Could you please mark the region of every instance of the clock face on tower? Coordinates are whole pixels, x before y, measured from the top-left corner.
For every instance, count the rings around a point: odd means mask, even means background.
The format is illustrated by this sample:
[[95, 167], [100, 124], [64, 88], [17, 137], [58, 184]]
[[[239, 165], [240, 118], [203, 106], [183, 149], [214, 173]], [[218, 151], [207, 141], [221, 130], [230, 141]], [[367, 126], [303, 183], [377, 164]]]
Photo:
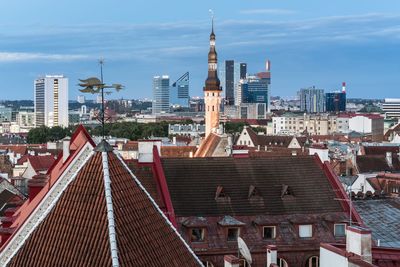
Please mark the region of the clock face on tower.
[[214, 40], [210, 40], [210, 44], [211, 46], [215, 46], [215, 41]]

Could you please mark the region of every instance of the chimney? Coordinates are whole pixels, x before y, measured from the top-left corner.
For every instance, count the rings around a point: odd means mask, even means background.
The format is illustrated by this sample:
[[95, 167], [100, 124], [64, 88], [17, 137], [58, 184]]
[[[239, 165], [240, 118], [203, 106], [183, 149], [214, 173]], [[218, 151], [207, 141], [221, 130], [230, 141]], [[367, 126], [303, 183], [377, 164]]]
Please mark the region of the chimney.
[[176, 145], [177, 141], [176, 140], [176, 136], [173, 136], [173, 140], [172, 141], [173, 145]]
[[161, 141], [159, 140], [139, 140], [138, 143], [138, 162], [143, 163], [151, 163], [154, 161], [153, 158], [153, 146], [156, 146], [158, 150], [159, 155], [161, 156]]
[[272, 266], [277, 265], [277, 247], [274, 245], [267, 245], [267, 265], [265, 266], [269, 267]]
[[42, 188], [46, 186], [48, 180], [48, 176], [44, 174], [40, 174], [33, 176], [28, 182], [28, 193], [29, 201], [32, 201], [36, 196], [42, 189]]
[[65, 138], [64, 138], [62, 142], [63, 150], [63, 163], [67, 160], [70, 154], [70, 139], [71, 138], [67, 137]]
[[371, 231], [367, 229], [361, 227], [355, 226], [346, 226], [346, 251], [359, 255], [361, 259], [367, 262], [372, 263], [371, 235]]
[[239, 267], [240, 262], [238, 258], [233, 255], [225, 255], [224, 258], [224, 267]]
[[388, 152], [390, 151], [386, 152], [386, 160], [390, 168], [393, 168], [392, 153], [393, 152]]

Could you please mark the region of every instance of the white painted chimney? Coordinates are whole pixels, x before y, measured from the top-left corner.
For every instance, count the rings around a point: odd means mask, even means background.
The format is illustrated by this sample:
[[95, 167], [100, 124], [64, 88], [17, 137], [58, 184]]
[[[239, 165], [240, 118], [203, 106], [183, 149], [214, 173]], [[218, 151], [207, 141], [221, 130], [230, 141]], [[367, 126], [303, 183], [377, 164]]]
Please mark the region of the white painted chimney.
[[224, 258], [224, 267], [239, 267], [239, 263], [240, 263], [239, 259], [233, 255], [225, 255]]
[[393, 166], [392, 156], [392, 152], [386, 152], [386, 160], [390, 168], [394, 167]]
[[361, 227], [355, 226], [346, 226], [346, 250], [355, 254], [360, 255], [361, 259], [367, 262], [372, 263], [371, 232], [370, 230]]
[[173, 143], [172, 141], [173, 145], [176, 145], [177, 141], [176, 136], [173, 136]]
[[277, 247], [274, 245], [267, 245], [267, 265], [265, 266], [269, 267], [274, 264], [277, 264]]
[[145, 163], [150, 163], [154, 161], [153, 156], [153, 146], [156, 146], [159, 154], [161, 157], [161, 141], [159, 140], [139, 140], [138, 143], [138, 162]]
[[63, 152], [63, 163], [67, 160], [70, 154], [70, 139], [71, 138], [67, 137], [62, 140]]

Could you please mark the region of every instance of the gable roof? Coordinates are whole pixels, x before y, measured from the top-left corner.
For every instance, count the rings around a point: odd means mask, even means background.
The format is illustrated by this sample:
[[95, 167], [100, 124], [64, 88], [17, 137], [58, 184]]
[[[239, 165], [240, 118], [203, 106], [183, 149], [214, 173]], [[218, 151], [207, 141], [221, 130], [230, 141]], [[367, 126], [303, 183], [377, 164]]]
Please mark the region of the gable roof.
[[377, 154], [379, 155], [360, 155], [356, 157], [356, 162], [358, 170], [361, 173], [371, 172], [392, 171], [400, 171], [400, 162], [398, 157], [392, 157], [392, 166], [389, 166], [385, 155], [381, 155]]
[[42, 171], [46, 171], [52, 166], [55, 161], [54, 156], [50, 155], [47, 155], [43, 156], [28, 156], [27, 160], [28, 160], [32, 167], [36, 172]]
[[[343, 211], [340, 204], [333, 198], [337, 197], [325, 174], [316, 161], [315, 156], [303, 156], [291, 157], [284, 156], [280, 157], [254, 158], [188, 158], [182, 159], [162, 158], [162, 165], [176, 216], [195, 216], [252, 215], [263, 214], [270, 215], [304, 213], [333, 212], [339, 212]], [[281, 198], [282, 184], [288, 185], [295, 198]], [[249, 186], [256, 186], [259, 196], [256, 200], [249, 198]], [[228, 198], [220, 199], [215, 198], [216, 190], [221, 185]]]
[[288, 147], [294, 138], [296, 138], [302, 148], [304, 145], [307, 139], [306, 137], [285, 136], [273, 135], [263, 135], [265, 134], [260, 135], [255, 132], [251, 127], [246, 127], [245, 130], [246, 130], [254, 145], [254, 146], [258, 146], [259, 145], [262, 147]]
[[[35, 222], [32, 215], [24, 224], [28, 226], [34, 224], [34, 229], [18, 243], [10, 241], [8, 248], [19, 247], [9, 261], [6, 260], [8, 254], [3, 250], [0, 256], [0, 262], [5, 263], [9, 266], [108, 266], [115, 266], [115, 262], [119, 262], [119, 266], [202, 266], [197, 258], [189, 248], [138, 181], [130, 172], [121, 159], [113, 152], [105, 150], [91, 153], [87, 156], [83, 165], [71, 179], [64, 189], [58, 193], [56, 189], [48, 192], [50, 196], [37, 207], [36, 212], [45, 209], [42, 219]], [[66, 182], [60, 177], [59, 185]]]
[[14, 152], [16, 154], [20, 154], [21, 156], [26, 154], [27, 152], [27, 145], [0, 145], [0, 150], [8, 150]]
[[214, 133], [210, 133], [201, 143], [194, 156], [195, 157], [211, 157], [215, 151], [221, 141], [221, 137], [218, 135]]

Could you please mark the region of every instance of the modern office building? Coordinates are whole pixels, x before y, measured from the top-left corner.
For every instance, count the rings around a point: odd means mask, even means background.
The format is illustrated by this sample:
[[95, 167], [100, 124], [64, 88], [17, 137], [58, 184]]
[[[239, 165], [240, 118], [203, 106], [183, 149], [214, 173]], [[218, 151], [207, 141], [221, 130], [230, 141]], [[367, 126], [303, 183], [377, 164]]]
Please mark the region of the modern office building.
[[309, 113], [321, 113], [325, 111], [325, 107], [324, 90], [315, 88], [315, 86], [314, 86], [307, 88], [303, 88], [298, 92], [300, 100], [300, 110]]
[[47, 75], [44, 77], [40, 77], [34, 81], [34, 99], [35, 121], [35, 127], [44, 126], [52, 127], [56, 126], [67, 127], [69, 123], [68, 118], [68, 78], [62, 75]]
[[221, 69], [219, 73], [222, 78], [221, 84], [224, 89], [225, 87], [225, 101], [226, 105], [236, 105], [235, 99], [237, 98], [237, 86], [240, 80], [246, 78], [247, 68], [247, 63], [239, 63], [232, 60], [226, 60]]
[[189, 92], [189, 72], [186, 72], [185, 74], [180, 77], [177, 81], [173, 83], [170, 89], [170, 103], [172, 106], [189, 107], [189, 99], [190, 101]]
[[399, 119], [400, 117], [400, 98], [386, 98], [384, 101], [383, 105], [382, 103], [382, 109], [385, 113], [385, 118], [395, 118]]
[[247, 63], [240, 63], [240, 79], [246, 79], [247, 73]]
[[156, 115], [157, 114], [168, 113], [170, 109], [169, 110], [170, 104], [169, 96], [170, 82], [169, 77], [168, 75], [164, 75], [162, 76], [154, 76], [153, 79], [153, 94], [152, 113]]
[[239, 97], [237, 98], [241, 103], [239, 104], [246, 103], [265, 103], [267, 111], [269, 111], [269, 94], [270, 76], [265, 76], [264, 73], [260, 73], [255, 76], [248, 76], [247, 79], [240, 81], [241, 87], [237, 92], [241, 93], [241, 100]]
[[342, 92], [333, 92], [329, 93], [326, 93], [325, 95], [325, 99], [326, 111], [329, 112], [342, 112], [346, 111], [346, 93]]
[[7, 122], [11, 122], [12, 118], [12, 108], [10, 107], [5, 107], [4, 105], [0, 105], [0, 123]]

